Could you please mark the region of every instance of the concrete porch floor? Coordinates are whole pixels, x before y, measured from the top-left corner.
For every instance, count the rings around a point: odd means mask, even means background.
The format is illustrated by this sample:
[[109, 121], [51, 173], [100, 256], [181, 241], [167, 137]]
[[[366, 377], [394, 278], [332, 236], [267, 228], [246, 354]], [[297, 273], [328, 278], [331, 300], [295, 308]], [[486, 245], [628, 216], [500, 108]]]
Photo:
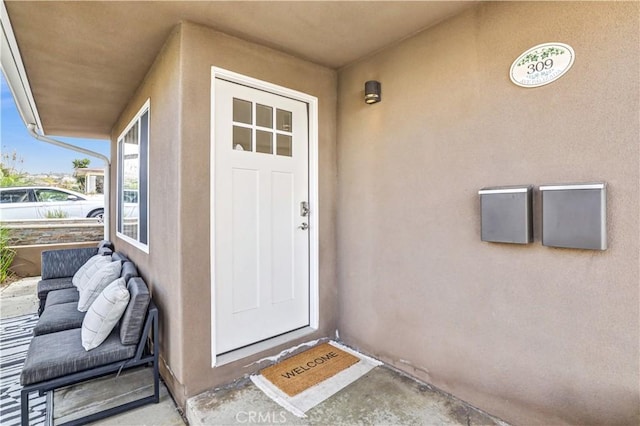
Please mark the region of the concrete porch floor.
[[320, 425], [506, 425], [506, 423], [427, 385], [416, 381], [384, 366], [375, 368], [358, 380], [307, 412], [307, 418], [298, 418], [284, 409], [268, 397], [248, 379], [243, 380], [229, 388], [205, 392], [188, 400], [186, 414], [190, 426], [211, 425], [263, 424]]
[[[278, 424], [311, 425], [352, 425], [356, 424], [385, 425], [507, 425], [504, 422], [426, 384], [418, 382], [385, 366], [375, 368], [366, 375], [307, 412], [307, 418], [299, 418], [288, 412], [273, 401], [246, 378], [224, 388], [207, 391], [190, 399], [187, 403], [185, 416], [191, 425]], [[113, 404], [122, 394], [135, 395], [149, 392], [149, 380], [141, 370], [134, 370], [115, 379], [105, 378], [67, 388], [55, 394], [55, 416], [58, 421], [69, 420], [76, 415]], [[166, 388], [162, 383], [160, 403], [143, 407], [93, 424], [99, 425], [184, 425], [185, 421]], [[0, 314], [2, 318], [35, 313], [37, 309], [36, 285], [39, 277], [20, 280], [0, 289]]]

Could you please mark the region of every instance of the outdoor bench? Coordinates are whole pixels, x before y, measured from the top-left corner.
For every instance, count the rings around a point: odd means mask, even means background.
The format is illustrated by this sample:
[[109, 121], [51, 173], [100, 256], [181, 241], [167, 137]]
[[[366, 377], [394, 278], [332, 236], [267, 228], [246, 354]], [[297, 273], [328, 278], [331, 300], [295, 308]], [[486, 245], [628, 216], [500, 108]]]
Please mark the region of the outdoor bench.
[[[79, 291], [73, 286], [71, 287], [50, 291], [44, 301], [45, 306], [33, 331], [34, 336], [56, 332], [73, 328], [80, 328], [87, 312], [82, 312], [78, 311]], [[122, 262], [122, 266], [120, 277], [124, 278], [126, 283], [129, 284], [131, 278], [138, 277], [138, 272], [134, 264], [127, 260], [122, 260], [125, 258], [118, 253], [114, 253], [112, 257], [113, 261], [118, 261]]]
[[[91, 350], [85, 350], [82, 343], [82, 324], [85, 313], [77, 311], [78, 301], [77, 290], [71, 287], [54, 290], [49, 288], [43, 303], [44, 309], [36, 327], [20, 377], [21, 389], [21, 417], [23, 426], [29, 425], [29, 395], [36, 391], [47, 397], [46, 422], [53, 425], [53, 390], [136, 367], [147, 365], [153, 368], [153, 394], [67, 422], [66, 425], [76, 425], [88, 423], [120, 413], [146, 404], [159, 402], [159, 382], [157, 337], [158, 333], [158, 310], [151, 298], [148, 287], [142, 278], [138, 276], [135, 266], [122, 255], [114, 252], [112, 260], [122, 262], [120, 278], [124, 278], [129, 295], [129, 300], [119, 322], [104, 341]], [[71, 253], [58, 254], [57, 259], [72, 258]], [[70, 249], [82, 257], [87, 249]], [[51, 256], [43, 254], [43, 264]], [[94, 249], [93, 256], [100, 250]]]

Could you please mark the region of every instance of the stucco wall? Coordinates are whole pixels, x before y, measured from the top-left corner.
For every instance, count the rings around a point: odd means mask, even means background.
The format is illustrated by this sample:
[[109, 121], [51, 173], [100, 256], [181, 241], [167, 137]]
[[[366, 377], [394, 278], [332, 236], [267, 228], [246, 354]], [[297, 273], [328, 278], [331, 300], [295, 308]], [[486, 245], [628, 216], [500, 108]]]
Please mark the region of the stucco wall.
[[[110, 216], [111, 226], [111, 239], [115, 244], [117, 250], [126, 254], [136, 265], [141, 275], [150, 287], [155, 302], [158, 306], [160, 314], [160, 326], [161, 364], [164, 378], [173, 386], [173, 374], [181, 376], [183, 366], [183, 349], [181, 337], [184, 332], [182, 318], [183, 313], [180, 262], [180, 175], [179, 171], [180, 165], [180, 50], [181, 34], [179, 26], [171, 35], [138, 89], [112, 130], [112, 141], [111, 200], [112, 212]], [[149, 253], [144, 253], [116, 236], [116, 216], [117, 138], [131, 120], [136, 115], [147, 99], [150, 99], [149, 162]]]
[[[150, 207], [149, 255], [114, 237], [117, 248], [130, 256], [151, 286], [161, 314], [161, 354], [164, 361], [163, 375], [178, 403], [183, 404], [187, 397], [232, 380], [260, 368], [260, 363], [247, 368], [248, 364], [302, 341], [328, 336], [335, 331], [337, 323], [335, 248], [336, 148], [337, 72], [255, 44], [249, 43], [192, 23], [181, 23], [176, 29], [114, 129], [112, 158], [117, 158], [115, 144], [116, 138], [146, 100], [151, 99], [149, 187]], [[212, 368], [211, 343], [210, 187], [211, 66], [219, 67], [316, 96], [319, 100], [320, 228], [320, 300], [321, 318], [319, 331], [304, 338], [225, 366]], [[115, 231], [115, 214], [111, 226]]]
[[[350, 344], [515, 424], [638, 424], [639, 250], [639, 55], [638, 3], [505, 3], [481, 4], [456, 17], [339, 71], [338, 181], [338, 269], [341, 337]], [[478, 190], [483, 186], [583, 182], [607, 181], [609, 249], [603, 252], [550, 248], [541, 246], [539, 196], [535, 197], [535, 243], [527, 246], [481, 243]], [[552, 41], [570, 44], [577, 54], [573, 68], [555, 83], [532, 90], [511, 84], [508, 74], [512, 61], [531, 46]], [[383, 102], [368, 107], [362, 100], [364, 82], [370, 79], [381, 81]]]
[[[180, 224], [182, 247], [182, 302], [185, 307], [182, 340], [185, 366], [183, 380], [188, 385], [184, 395], [190, 396], [217, 385], [225, 383], [258, 369], [260, 365], [247, 366], [257, 359], [274, 354], [301, 341], [332, 335], [336, 328], [337, 316], [335, 251], [336, 143], [337, 75], [334, 71], [261, 46], [234, 38], [208, 28], [184, 22], [182, 26], [183, 47], [182, 54], [183, 87], [182, 100], [183, 115], [180, 151], [181, 163], [181, 220]], [[302, 339], [243, 360], [216, 368], [211, 368], [211, 335], [210, 212], [210, 164], [211, 66], [218, 67], [316, 96], [319, 104], [319, 128], [320, 306], [320, 326], [317, 332]]]

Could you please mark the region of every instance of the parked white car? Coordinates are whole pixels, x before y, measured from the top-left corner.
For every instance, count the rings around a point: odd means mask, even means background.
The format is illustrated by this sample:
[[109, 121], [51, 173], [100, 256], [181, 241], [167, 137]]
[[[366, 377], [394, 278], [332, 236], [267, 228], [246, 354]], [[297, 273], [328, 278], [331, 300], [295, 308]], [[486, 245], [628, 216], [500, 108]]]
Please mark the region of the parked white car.
[[89, 196], [65, 189], [50, 187], [37, 187], [16, 187], [0, 188], [0, 219], [5, 220], [41, 219], [60, 217], [77, 218], [96, 218], [102, 221], [104, 214], [104, 199], [102, 195], [96, 196]]

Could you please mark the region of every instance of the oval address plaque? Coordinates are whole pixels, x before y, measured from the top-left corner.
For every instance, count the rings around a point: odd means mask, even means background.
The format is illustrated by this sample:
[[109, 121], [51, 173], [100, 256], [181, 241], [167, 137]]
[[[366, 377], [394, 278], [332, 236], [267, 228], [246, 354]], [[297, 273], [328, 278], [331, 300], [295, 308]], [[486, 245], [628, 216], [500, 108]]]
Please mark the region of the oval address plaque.
[[561, 43], [545, 43], [533, 47], [529, 49], [517, 58], [513, 63], [510, 70], [510, 77], [513, 83], [522, 87], [539, 87], [550, 83], [558, 79], [570, 69], [573, 64], [575, 56], [573, 49], [568, 45]]

